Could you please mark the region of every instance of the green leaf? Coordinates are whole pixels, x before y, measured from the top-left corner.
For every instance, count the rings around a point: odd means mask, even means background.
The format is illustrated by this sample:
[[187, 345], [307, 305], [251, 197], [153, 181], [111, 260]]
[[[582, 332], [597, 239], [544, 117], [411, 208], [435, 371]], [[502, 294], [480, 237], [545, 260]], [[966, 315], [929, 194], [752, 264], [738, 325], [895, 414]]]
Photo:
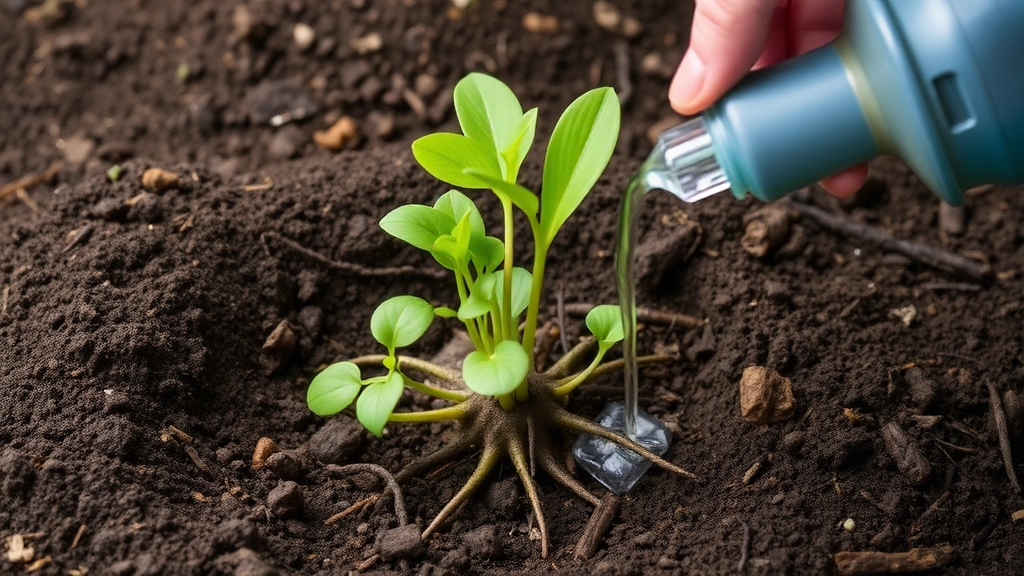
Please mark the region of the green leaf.
[[430, 250], [439, 236], [450, 233], [456, 224], [456, 220], [449, 214], [442, 210], [422, 205], [411, 204], [398, 207], [386, 215], [380, 222], [380, 227], [389, 234], [420, 249]]
[[524, 114], [520, 120], [519, 132], [514, 140], [500, 153], [506, 165], [506, 181], [515, 182], [517, 178], [519, 169], [532, 145], [535, 135], [537, 108], [533, 108]]
[[396, 348], [410, 345], [422, 336], [430, 326], [434, 318], [434, 307], [421, 298], [406, 295], [391, 298], [380, 304], [371, 317], [371, 331], [375, 339], [389, 349], [389, 355], [393, 356]]
[[491, 271], [497, 269], [504, 259], [504, 244], [500, 239], [493, 237], [487, 236], [477, 242], [475, 238], [471, 241], [470, 251], [471, 253], [471, 261], [475, 263], [480, 271]]
[[444, 318], [452, 318], [457, 317], [457, 312], [449, 307], [444, 306], [440, 306], [433, 309], [436, 316]]
[[458, 309], [458, 318], [464, 322], [485, 315], [491, 311], [491, 304], [495, 302], [496, 284], [500, 284], [500, 271], [484, 274], [477, 278], [470, 290], [469, 297]]
[[[434, 208], [444, 213], [452, 218], [453, 222], [459, 222], [465, 215], [469, 213], [471, 233], [469, 250], [471, 260], [479, 270], [493, 270], [502, 260], [504, 256], [504, 245], [499, 239], [486, 236], [485, 226], [478, 209], [470, 198], [457, 190], [451, 190], [439, 198], [434, 204]], [[452, 233], [450, 228], [446, 233]]]
[[481, 73], [470, 73], [458, 82], [454, 90], [454, 104], [461, 128], [464, 134], [487, 148], [491, 155], [496, 158], [517, 136], [520, 131], [520, 124], [523, 113], [521, 105], [512, 90], [500, 80]]
[[560, 228], [579, 205], [595, 183], [606, 166], [616, 145], [619, 129], [620, 115], [619, 102], [613, 89], [605, 87], [589, 91], [578, 98], [567, 108], [557, 123], [550, 140], [544, 164], [540, 222], [545, 242], [549, 245]]
[[431, 249], [432, 255], [444, 266], [452, 270], [460, 270], [469, 259], [469, 251], [471, 239], [470, 221], [470, 214], [466, 213], [460, 221], [449, 234], [438, 237]]
[[473, 391], [479, 394], [497, 396], [512, 393], [526, 377], [529, 369], [529, 358], [519, 343], [513, 340], [505, 340], [497, 344], [493, 354], [475, 350], [467, 356], [463, 364], [463, 378], [466, 385]]
[[466, 136], [450, 133], [435, 133], [420, 138], [413, 142], [412, 151], [415, 158], [425, 170], [436, 178], [451, 185], [469, 188], [486, 188], [478, 179], [463, 172], [466, 168], [475, 168], [486, 174], [500, 177], [501, 173], [497, 158], [482, 144]]
[[356, 406], [357, 419], [375, 436], [380, 437], [389, 417], [401, 397], [404, 387], [404, 378], [398, 371], [392, 371], [384, 381], [367, 385], [358, 399]]
[[[511, 317], [515, 318], [527, 308], [531, 294], [532, 284], [532, 274], [524, 268], [520, 267], [513, 267], [512, 274], [512, 288]], [[495, 297], [498, 302], [503, 302], [504, 289], [503, 278], [503, 271], [495, 271], [493, 274], [497, 276], [495, 292]]]
[[358, 394], [361, 388], [360, 371], [356, 365], [350, 362], [341, 362], [330, 365], [314, 377], [307, 391], [307, 403], [311, 411], [320, 416], [329, 416], [339, 413], [351, 404]]
[[624, 339], [624, 334], [620, 307], [615, 305], [600, 305], [591, 309], [588, 313], [585, 320], [587, 326], [598, 340], [601, 346], [607, 347]]
[[528, 189], [518, 184], [508, 182], [473, 168], [468, 168], [464, 171], [487, 187], [492, 189], [499, 197], [506, 197], [516, 206], [529, 216], [536, 218], [539, 205], [539, 201], [536, 195]]

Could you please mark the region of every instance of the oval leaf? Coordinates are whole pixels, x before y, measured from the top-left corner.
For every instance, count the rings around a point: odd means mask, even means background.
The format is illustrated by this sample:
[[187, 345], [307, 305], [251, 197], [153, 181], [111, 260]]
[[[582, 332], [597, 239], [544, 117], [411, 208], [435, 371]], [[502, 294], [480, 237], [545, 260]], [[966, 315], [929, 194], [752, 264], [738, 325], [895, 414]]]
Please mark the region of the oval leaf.
[[477, 278], [470, 290], [469, 296], [459, 308], [457, 317], [464, 322], [485, 315], [491, 311], [491, 305], [495, 301], [496, 283], [500, 285], [500, 271], [483, 275]]
[[451, 233], [456, 224], [456, 220], [442, 210], [422, 205], [411, 204], [398, 207], [386, 215], [379, 223], [380, 227], [389, 234], [422, 250], [430, 250], [437, 238], [442, 235]]
[[500, 80], [482, 73], [470, 73], [458, 82], [453, 93], [454, 104], [460, 125], [465, 135], [485, 146], [493, 157], [504, 151], [513, 142], [520, 132], [520, 123], [523, 116], [522, 108], [517, 98], [510, 88]]
[[589, 91], [577, 98], [565, 111], [557, 123], [550, 140], [544, 163], [540, 221], [546, 243], [550, 244], [557, 232], [594, 185], [606, 166], [617, 143], [620, 119], [620, 105], [613, 89], [605, 87]]
[[537, 108], [533, 108], [523, 115], [519, 124], [519, 132], [517, 136], [501, 154], [506, 166], [506, 181], [515, 182], [520, 168], [534, 140], [537, 114]]
[[609, 346], [624, 339], [624, 334], [620, 307], [616, 305], [600, 305], [591, 309], [588, 313], [585, 320], [587, 326], [602, 346]]
[[420, 298], [412, 296], [398, 296], [389, 299], [380, 304], [371, 317], [371, 331], [375, 339], [389, 349], [389, 355], [393, 355], [396, 348], [410, 345], [422, 336], [430, 326], [434, 318], [434, 308], [427, 302]]
[[493, 354], [475, 350], [467, 356], [463, 364], [463, 378], [466, 385], [474, 392], [485, 395], [496, 396], [512, 393], [526, 377], [529, 369], [529, 358], [519, 343], [512, 340], [506, 340], [497, 344]]
[[423, 168], [437, 179], [455, 186], [470, 188], [486, 188], [477, 178], [464, 173], [465, 168], [475, 168], [486, 174], [499, 177], [501, 173], [496, 156], [478, 142], [466, 136], [450, 133], [435, 133], [420, 138], [413, 142], [412, 147], [413, 155]]
[[530, 217], [536, 218], [539, 205], [539, 201], [536, 195], [528, 189], [518, 184], [505, 181], [474, 168], [467, 168], [465, 171], [467, 175], [474, 177], [487, 187], [491, 189], [501, 198], [507, 198]]
[[[454, 228], [454, 223], [460, 222], [464, 216], [468, 213], [471, 230], [474, 235], [485, 236], [486, 234], [484, 222], [480, 213], [474, 202], [464, 194], [457, 190], [452, 190], [442, 195], [434, 204], [434, 209], [443, 213], [450, 217]], [[451, 233], [450, 227], [445, 233]]]
[[[514, 318], [523, 312], [528, 306], [532, 288], [532, 274], [524, 268], [520, 267], [513, 267], [512, 274], [512, 297], [511, 302], [512, 306], [511, 315]], [[496, 271], [492, 274], [496, 275], [496, 283], [495, 296], [498, 302], [504, 302], [503, 296], [504, 294], [503, 271]]]
[[404, 388], [404, 378], [398, 371], [392, 371], [383, 382], [367, 385], [357, 401], [356, 410], [358, 420], [375, 436], [380, 437], [389, 417], [400, 399]]
[[314, 377], [307, 391], [307, 403], [311, 411], [320, 416], [330, 416], [340, 412], [350, 405], [359, 393], [361, 386], [361, 377], [359, 368], [351, 362], [340, 362], [329, 366]]

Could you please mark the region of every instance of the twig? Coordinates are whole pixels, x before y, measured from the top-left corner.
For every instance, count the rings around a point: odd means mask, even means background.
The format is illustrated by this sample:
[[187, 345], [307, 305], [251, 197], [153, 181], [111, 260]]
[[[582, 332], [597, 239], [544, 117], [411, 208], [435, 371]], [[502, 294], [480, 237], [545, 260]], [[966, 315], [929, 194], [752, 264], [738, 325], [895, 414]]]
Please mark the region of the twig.
[[400, 488], [397, 482], [391, 474], [384, 468], [378, 465], [363, 463], [357, 463], [340, 466], [331, 464], [326, 467], [328, 471], [340, 474], [344, 474], [356, 472], [370, 472], [379, 476], [385, 483], [387, 487], [394, 495], [395, 507], [395, 512], [400, 526], [407, 526], [408, 520]]
[[1013, 463], [1009, 432], [1005, 414], [1002, 407], [1002, 401], [999, 394], [992, 382], [986, 381], [986, 385], [988, 389], [990, 402], [993, 412], [1000, 448], [1002, 454], [1004, 466], [1015, 493], [1020, 494], [1021, 488]]
[[889, 511], [868, 492], [866, 490], [862, 490], [858, 493], [862, 498], [872, 505], [886, 516], [888, 517], [892, 517], [891, 511]]
[[748, 559], [751, 539], [751, 530], [748, 523], [741, 521], [743, 529], [743, 541], [741, 551], [741, 555], [737, 565], [737, 571], [742, 573], [744, 570]]
[[980, 281], [988, 277], [991, 271], [988, 266], [953, 253], [934, 247], [911, 241], [895, 238], [874, 227], [855, 222], [843, 216], [831, 213], [814, 206], [797, 202], [789, 202], [792, 208], [830, 230], [844, 235], [850, 236], [876, 244], [881, 248], [902, 254], [923, 264], [948, 271]]
[[968, 448], [957, 445], [940, 439], [933, 434], [932, 437], [935, 442], [950, 449], [960, 452], [970, 454], [978, 453], [977, 449]]
[[362, 572], [372, 567], [380, 558], [380, 554], [374, 554], [356, 566], [356, 572]]
[[948, 545], [931, 548], [922, 548], [912, 549], [906, 552], [890, 553], [871, 551], [845, 551], [835, 554], [834, 559], [836, 563], [838, 572], [842, 576], [853, 576], [871, 574], [899, 572], [917, 572], [941, 568], [953, 560], [955, 553], [953, 547]]
[[972, 538], [969, 544], [969, 548], [972, 550], [977, 550], [991, 534], [1000, 521], [998, 515], [993, 518], [976, 533]]
[[603, 538], [607, 532], [619, 510], [621, 503], [621, 498], [609, 492], [601, 501], [600, 505], [595, 508], [575, 548], [574, 558], [584, 560], [591, 558], [597, 551]]
[[354, 513], [359, 511], [380, 498], [380, 495], [373, 495], [357, 502], [344, 510], [328, 518], [324, 523], [326, 525], [330, 525], [335, 523]]
[[62, 166], [62, 163], [55, 163], [43, 172], [35, 174], [28, 175], [0, 187], [0, 201], [12, 194], [16, 194], [18, 190], [23, 189], [27, 190], [41, 183], [53, 180], [59, 172]]
[[278, 242], [289, 250], [313, 260], [330, 268], [365, 277], [422, 277], [441, 280], [448, 276], [440, 271], [411, 266], [387, 267], [373, 268], [351, 263], [336, 261], [320, 254], [292, 240], [273, 232], [268, 232], [261, 235], [261, 240], [265, 246], [268, 240], [272, 240]]
[[977, 284], [950, 282], [928, 282], [921, 285], [921, 288], [932, 291], [954, 291], [975, 292], [980, 291], [981, 287]]
[[87, 526], [85, 524], [81, 524], [70, 546], [70, 549], [76, 549], [81, 539], [87, 530]]
[[949, 491], [944, 491], [918, 518], [911, 526], [910, 533], [912, 535], [918, 534], [920, 532], [923, 522], [943, 505], [949, 498], [951, 494]]
[[[706, 320], [683, 314], [656, 310], [638, 307], [636, 310], [636, 314], [638, 322], [657, 324], [672, 325], [673, 323], [690, 328], [702, 327], [706, 324]], [[577, 317], [583, 317], [595, 306], [587, 303], [571, 303], [565, 305], [565, 310], [567, 314]]]

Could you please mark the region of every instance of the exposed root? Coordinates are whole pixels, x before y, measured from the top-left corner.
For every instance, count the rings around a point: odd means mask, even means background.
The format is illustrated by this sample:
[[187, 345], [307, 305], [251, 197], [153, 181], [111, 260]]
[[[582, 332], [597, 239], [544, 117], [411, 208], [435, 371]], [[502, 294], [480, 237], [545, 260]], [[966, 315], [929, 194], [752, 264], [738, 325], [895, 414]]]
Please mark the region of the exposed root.
[[542, 448], [538, 449], [537, 458], [539, 464], [552, 478], [564, 487], [568, 489], [579, 497], [595, 506], [600, 505], [601, 499], [589, 492], [576, 478], [572, 476], [566, 467], [561, 463], [553, 450], [545, 445]]
[[574, 366], [580, 363], [583, 358], [594, 353], [598, 346], [597, 340], [593, 338], [587, 338], [575, 346], [546, 371], [542, 374], [547, 378], [557, 379], [566, 376]]
[[327, 466], [327, 470], [339, 474], [343, 474], [365, 472], [370, 472], [379, 476], [385, 483], [389, 491], [393, 494], [395, 505], [395, 511], [399, 526], [405, 526], [409, 523], [401, 491], [395, 478], [384, 468], [378, 465], [365, 463], [355, 463], [342, 466], [331, 464]]
[[460, 506], [478, 489], [487, 475], [497, 463], [501, 455], [501, 451], [497, 447], [489, 446], [484, 449], [476, 469], [458, 493], [451, 499], [423, 532], [422, 537], [426, 539], [431, 534]]
[[434, 452], [413, 461], [396, 474], [395, 477], [398, 482], [403, 482], [427, 472], [450, 461], [468, 452], [473, 447], [473, 439], [467, 435], [462, 435], [455, 441], [442, 447]]
[[546, 523], [534, 480], [530, 475], [530, 470], [526, 458], [525, 450], [520, 438], [510, 438], [508, 449], [509, 455], [526, 491], [535, 515], [541, 535], [542, 557], [546, 559], [548, 555], [549, 541]]

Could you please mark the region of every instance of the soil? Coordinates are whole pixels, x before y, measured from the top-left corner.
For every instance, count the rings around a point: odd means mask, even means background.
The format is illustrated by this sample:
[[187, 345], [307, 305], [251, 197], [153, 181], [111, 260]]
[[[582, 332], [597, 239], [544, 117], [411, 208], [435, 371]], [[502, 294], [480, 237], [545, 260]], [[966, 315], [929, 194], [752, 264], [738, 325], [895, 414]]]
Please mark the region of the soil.
[[[375, 222], [399, 203], [431, 201], [447, 189], [415, 166], [407, 144], [428, 130], [457, 130], [448, 98], [454, 82], [469, 70], [491, 71], [509, 83], [527, 106], [539, 106], [541, 142], [568, 101], [589, 87], [631, 80], [618, 155], [552, 249], [543, 319], [555, 321], [558, 292], [567, 303], [614, 303], [612, 256], [621, 191], [648, 150], [647, 129], [672, 115], [664, 98], [671, 67], [683, 52], [691, 3], [615, 1], [644, 31], [631, 40], [597, 26], [589, 3], [480, 1], [462, 11], [441, 0], [75, 2], [0, 1], [0, 183], [60, 166], [55, 178], [0, 200], [0, 537], [22, 536], [30, 557], [0, 559], [0, 572], [52, 574], [335, 574], [357, 569], [369, 574], [830, 574], [838, 551], [899, 551], [950, 544], [956, 555], [944, 574], [1014, 574], [1024, 562], [1024, 523], [1011, 519], [1024, 505], [1009, 483], [997, 439], [987, 386], [1020, 393], [1024, 374], [1024, 189], [998, 186], [968, 198], [966, 230], [959, 236], [940, 232], [937, 200], [895, 160], [878, 161], [869, 187], [845, 203], [815, 191], [808, 200], [891, 234], [987, 261], [994, 275], [981, 285], [835, 234], [807, 219], [795, 221], [789, 243], [761, 260], [742, 249], [743, 217], [761, 206], [721, 196], [687, 206], [658, 193], [645, 203], [639, 252], [647, 263], [639, 305], [708, 319], [706, 328], [648, 323], [640, 332], [640, 351], [678, 351], [680, 361], [642, 372], [641, 403], [675, 432], [667, 459], [699, 475], [696, 482], [653, 469], [628, 495], [595, 557], [577, 561], [572, 552], [593, 510], [542, 473], [537, 478], [552, 540], [548, 559], [530, 536], [529, 506], [511, 465], [498, 466], [488, 485], [410, 560], [370, 562], [378, 535], [397, 525], [390, 497], [329, 525], [324, 521], [382, 487], [373, 475], [336, 476], [312, 455], [310, 440], [348, 436], [342, 461], [378, 464], [392, 471], [455, 436], [450, 425], [390, 426], [381, 440], [353, 432], [345, 415], [327, 423], [305, 407], [305, 386], [318, 367], [335, 360], [378, 351], [368, 331], [369, 315], [382, 298], [406, 292], [451, 305], [454, 288], [432, 275], [432, 260], [383, 235]], [[780, 423], [755, 426], [742, 418], [739, 384], [744, 368], [767, 366], [791, 380], [796, 413]], [[402, 488], [411, 521], [423, 528], [463, 483], [476, 463], [470, 456]], [[343, 115], [352, 115], [364, 136], [358, 148], [335, 154], [313, 145], [311, 135]], [[576, 394], [569, 408], [590, 418], [618, 394], [614, 377]], [[430, 358], [453, 337], [453, 326], [439, 321], [409, 353]], [[182, 179], [177, 190], [143, 191], [140, 174], [150, 166], [170, 170]], [[261, 348], [283, 320], [296, 338], [295, 351], [266, 355]], [[266, 436], [285, 453], [258, 471], [252, 468], [254, 448]], [[521, 22], [528, 11], [556, 17], [556, 32], [527, 32]], [[542, 147], [537, 145], [523, 174], [527, 186], [539, 187]], [[292, 40], [295, 23], [312, 25], [317, 38], [305, 52]], [[586, 331], [578, 318], [565, 321], [570, 343]], [[496, 223], [497, 203], [478, 194], [485, 217]], [[274, 129], [267, 119], [284, 112], [298, 119]], [[123, 169], [116, 183], [106, 173], [115, 163]], [[596, 495], [604, 489], [580, 476]]]

